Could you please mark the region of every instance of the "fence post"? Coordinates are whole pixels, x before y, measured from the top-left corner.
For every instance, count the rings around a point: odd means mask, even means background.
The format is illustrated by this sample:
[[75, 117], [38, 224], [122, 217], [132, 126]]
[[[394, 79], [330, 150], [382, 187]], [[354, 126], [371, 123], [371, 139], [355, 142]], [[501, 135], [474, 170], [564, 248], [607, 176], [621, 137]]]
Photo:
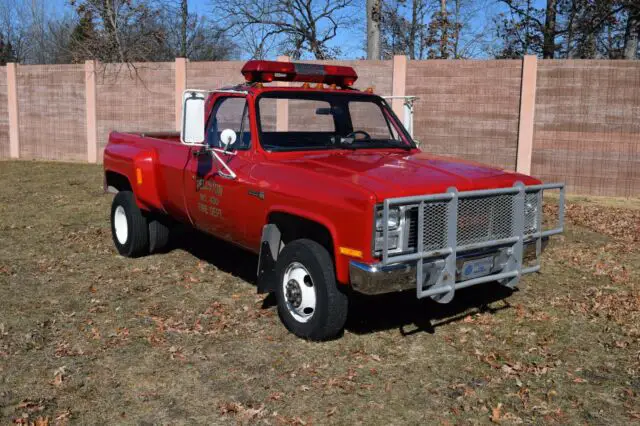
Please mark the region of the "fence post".
[[393, 60], [392, 89], [392, 94], [393, 98], [391, 103], [393, 111], [398, 117], [404, 124], [404, 101], [401, 97], [406, 96], [406, 79], [408, 58], [404, 55], [394, 55]]
[[9, 129], [10, 158], [19, 158], [20, 154], [19, 135], [19, 117], [17, 91], [17, 63], [6, 63], [6, 74], [8, 107]]
[[533, 55], [525, 55], [523, 59], [522, 72], [519, 122], [517, 155], [516, 160], [516, 171], [520, 173], [527, 174], [531, 174], [532, 155], [534, 124], [535, 101], [537, 76], [537, 56]]
[[97, 97], [96, 92], [96, 60], [86, 60], [84, 69], [85, 73], [85, 87], [86, 107], [87, 161], [90, 163], [97, 163], [98, 159], [97, 148], [97, 114], [96, 101]]
[[[276, 131], [280, 132], [284, 132], [288, 131], [288, 127], [289, 109], [288, 99], [276, 99]], [[278, 56], [276, 61], [285, 62], [289, 62], [291, 57], [287, 56]], [[288, 82], [276, 82], [277, 86], [288, 86]]]
[[184, 90], [186, 90], [186, 69], [187, 59], [179, 57], [175, 59], [175, 127], [177, 131], [181, 131], [182, 109], [182, 98]]

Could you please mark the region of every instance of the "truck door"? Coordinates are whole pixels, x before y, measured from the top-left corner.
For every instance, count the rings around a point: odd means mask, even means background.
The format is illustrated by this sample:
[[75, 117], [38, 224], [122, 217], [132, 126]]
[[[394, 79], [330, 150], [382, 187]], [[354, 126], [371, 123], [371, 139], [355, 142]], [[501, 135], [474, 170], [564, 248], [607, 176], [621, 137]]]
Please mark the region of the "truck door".
[[207, 124], [206, 135], [206, 143], [211, 148], [223, 148], [220, 139], [221, 132], [226, 129], [232, 129], [236, 134], [236, 140], [228, 149], [228, 154], [217, 151], [218, 155], [236, 175], [235, 179], [225, 176], [225, 170], [208, 148], [192, 147], [185, 174], [185, 201], [192, 224], [197, 228], [218, 237], [241, 245], [245, 244], [245, 229], [247, 217], [246, 209], [243, 209], [243, 201], [247, 194], [248, 182], [252, 165], [250, 147], [251, 136], [246, 98], [242, 95], [221, 94], [213, 100], [213, 108]]

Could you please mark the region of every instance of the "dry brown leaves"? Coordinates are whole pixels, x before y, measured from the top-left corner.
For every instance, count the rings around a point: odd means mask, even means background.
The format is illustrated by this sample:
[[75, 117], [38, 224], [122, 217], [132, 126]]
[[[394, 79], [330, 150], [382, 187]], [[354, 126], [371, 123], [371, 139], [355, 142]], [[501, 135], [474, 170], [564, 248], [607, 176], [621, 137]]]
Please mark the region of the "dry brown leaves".
[[167, 317], [157, 314], [148, 316], [154, 321], [157, 331], [163, 333], [167, 332], [181, 334], [192, 335], [198, 335], [202, 334], [206, 335], [215, 334], [227, 329], [236, 324], [235, 321], [229, 313], [227, 306], [215, 301], [202, 313], [196, 315], [191, 324], [182, 319], [179, 319], [172, 316]]
[[628, 292], [618, 292], [612, 293], [600, 288], [591, 288], [586, 290], [585, 297], [578, 300], [572, 300], [573, 310], [587, 315], [593, 317], [602, 317], [620, 323], [633, 323], [640, 320], [640, 294]]
[[268, 413], [263, 404], [262, 404], [257, 407], [246, 406], [237, 402], [225, 402], [219, 405], [219, 411], [220, 415], [231, 415], [236, 416], [237, 420], [247, 422], [254, 421], [267, 415]]
[[624, 254], [634, 250], [629, 245], [618, 243], [608, 243], [600, 245], [596, 245], [583, 242], [568, 245], [551, 247], [549, 251], [550, 258], [559, 259], [580, 271], [586, 272], [599, 277], [607, 277], [614, 283], [620, 283], [624, 284], [629, 283], [632, 277], [627, 260]]
[[[608, 236], [618, 242], [630, 244], [632, 249], [635, 243], [640, 243], [640, 210], [636, 209], [627, 209], [581, 203], [567, 203], [565, 211], [565, 216], [568, 221], [574, 224]], [[557, 206], [553, 205], [544, 205], [544, 211], [545, 217], [555, 217], [557, 214]], [[635, 249], [640, 248], [636, 246]]]

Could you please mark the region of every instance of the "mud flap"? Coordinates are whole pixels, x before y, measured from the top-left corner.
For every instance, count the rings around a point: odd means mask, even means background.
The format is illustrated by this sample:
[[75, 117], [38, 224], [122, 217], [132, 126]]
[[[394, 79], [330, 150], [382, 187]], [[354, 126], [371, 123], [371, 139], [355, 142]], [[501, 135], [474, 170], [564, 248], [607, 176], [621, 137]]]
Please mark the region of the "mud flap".
[[257, 275], [257, 292], [261, 294], [265, 293], [269, 293], [275, 290], [276, 281], [275, 270], [276, 263], [281, 244], [281, 233], [275, 224], [268, 224], [263, 227], [261, 242], [261, 247], [259, 255]]

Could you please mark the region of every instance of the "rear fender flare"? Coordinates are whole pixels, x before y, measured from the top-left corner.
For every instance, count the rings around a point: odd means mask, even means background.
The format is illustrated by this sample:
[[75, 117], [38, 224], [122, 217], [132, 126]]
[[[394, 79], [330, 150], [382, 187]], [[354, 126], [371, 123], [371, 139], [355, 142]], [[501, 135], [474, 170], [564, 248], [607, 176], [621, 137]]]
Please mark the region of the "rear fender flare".
[[139, 152], [134, 158], [133, 165], [133, 175], [130, 179], [134, 192], [138, 206], [146, 210], [163, 210], [162, 200], [159, 195], [158, 180], [156, 171], [157, 157], [155, 150]]

